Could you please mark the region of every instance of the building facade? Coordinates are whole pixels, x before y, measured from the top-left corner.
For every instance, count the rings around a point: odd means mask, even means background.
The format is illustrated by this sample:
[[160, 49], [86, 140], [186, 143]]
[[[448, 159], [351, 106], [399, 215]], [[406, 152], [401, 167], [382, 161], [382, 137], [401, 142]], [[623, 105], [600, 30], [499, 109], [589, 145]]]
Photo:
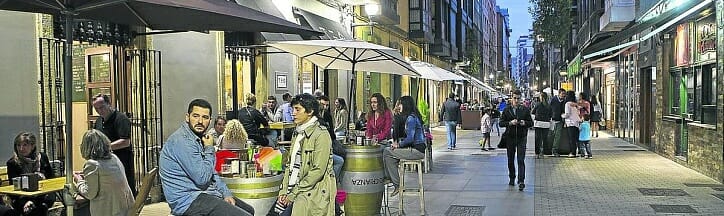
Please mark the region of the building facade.
[[722, 71], [722, 38], [724, 21], [722, 14], [723, 0], [676, 1], [670, 0], [648, 1], [607, 0], [602, 2], [596, 1], [579, 1], [576, 8], [579, 17], [576, 37], [578, 47], [566, 49], [577, 51], [566, 56], [570, 61], [568, 73], [569, 80], [574, 80], [575, 90], [589, 92], [597, 96], [603, 106], [607, 129], [619, 137], [647, 148], [678, 163], [698, 171], [719, 181], [724, 181], [724, 146], [722, 99], [722, 76], [716, 72]]

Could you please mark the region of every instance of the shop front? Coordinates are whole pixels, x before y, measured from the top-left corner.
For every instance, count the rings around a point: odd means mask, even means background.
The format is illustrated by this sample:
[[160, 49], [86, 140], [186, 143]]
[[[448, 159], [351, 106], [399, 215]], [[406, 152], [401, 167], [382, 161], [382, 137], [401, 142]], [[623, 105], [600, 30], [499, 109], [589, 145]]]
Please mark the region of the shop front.
[[664, 34], [669, 35], [663, 42], [660, 48], [662, 54], [660, 58], [658, 76], [663, 78], [662, 82], [655, 83], [661, 90], [657, 92], [664, 100], [660, 103], [661, 119], [657, 121], [657, 130], [660, 134], [656, 143], [656, 151], [696, 170], [721, 181], [723, 179], [721, 167], [711, 164], [722, 164], [722, 101], [720, 96], [722, 92], [722, 78], [718, 73], [721, 69], [722, 49], [719, 45], [721, 41], [722, 21], [716, 17], [721, 17], [721, 1], [717, 1], [717, 6], [710, 4], [695, 12], [666, 30]]

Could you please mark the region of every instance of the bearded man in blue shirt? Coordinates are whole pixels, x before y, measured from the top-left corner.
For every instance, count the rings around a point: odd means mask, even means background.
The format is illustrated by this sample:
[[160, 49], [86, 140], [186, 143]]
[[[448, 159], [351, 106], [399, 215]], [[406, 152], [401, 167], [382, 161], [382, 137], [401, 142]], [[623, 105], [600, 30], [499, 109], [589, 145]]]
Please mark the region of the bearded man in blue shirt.
[[160, 157], [160, 177], [165, 197], [174, 215], [254, 215], [253, 207], [234, 197], [231, 192], [215, 171], [215, 152], [213, 138], [204, 134], [210, 124], [211, 116], [211, 106], [208, 101], [201, 99], [195, 99], [189, 105], [185, 120], [179, 129], [169, 136], [163, 147]]

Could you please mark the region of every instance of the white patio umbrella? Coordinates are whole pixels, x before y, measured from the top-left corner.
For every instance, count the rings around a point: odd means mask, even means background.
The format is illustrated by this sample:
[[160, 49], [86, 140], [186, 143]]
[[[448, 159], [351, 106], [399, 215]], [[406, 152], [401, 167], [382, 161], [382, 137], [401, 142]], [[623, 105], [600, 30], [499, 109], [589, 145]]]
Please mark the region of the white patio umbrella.
[[458, 75], [454, 73], [426, 62], [416, 61], [411, 61], [410, 64], [420, 75], [421, 78], [436, 81], [441, 81], [462, 80], [469, 80], [466, 78]]
[[[288, 53], [307, 59], [316, 65], [326, 69], [351, 70], [353, 75], [350, 81], [351, 90], [349, 95], [350, 105], [350, 110], [349, 115], [351, 116], [357, 111], [354, 109], [355, 77], [355, 71], [370, 71], [382, 73], [402, 75], [419, 76], [413, 67], [404, 59], [399, 51], [395, 49], [362, 41], [350, 40], [304, 40], [302, 41], [285, 41], [270, 43], [268, 45]], [[348, 120], [353, 118], [348, 116]]]

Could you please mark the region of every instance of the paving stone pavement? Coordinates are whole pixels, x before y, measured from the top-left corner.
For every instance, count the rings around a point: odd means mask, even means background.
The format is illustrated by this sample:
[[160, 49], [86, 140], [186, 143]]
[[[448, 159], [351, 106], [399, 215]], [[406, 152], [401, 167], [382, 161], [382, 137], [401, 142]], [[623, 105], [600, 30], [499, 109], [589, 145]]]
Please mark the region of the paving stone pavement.
[[[433, 128], [434, 163], [432, 171], [424, 176], [426, 204], [426, 215], [478, 215], [480, 208], [467, 208], [468, 207], [482, 207], [482, 215], [683, 215], [724, 215], [724, 185], [712, 179], [651, 152], [604, 133], [592, 141], [593, 159], [546, 157], [542, 159], [535, 159], [533, 151], [533, 132], [529, 132], [526, 162], [527, 188], [522, 192], [517, 191], [517, 187], [507, 186], [507, 161], [504, 150], [480, 151], [477, 142], [482, 135], [477, 131], [458, 130], [458, 150], [450, 151], [446, 149], [446, 141], [444, 127]], [[419, 200], [413, 196], [405, 199], [405, 214], [410, 215], [419, 215]], [[657, 213], [654, 208], [661, 210], [685, 210], [689, 207], [698, 213]], [[412, 173], [408, 173], [408, 184], [417, 182]], [[466, 211], [454, 211], [453, 205], [466, 207]], [[663, 195], [670, 196], [645, 196], [642, 191]], [[500, 139], [494, 134], [491, 138], [494, 147]], [[397, 206], [393, 197], [390, 206]], [[452, 212], [464, 212], [456, 214], [447, 214]]]
[[[664, 214], [655, 212], [651, 205], [688, 205], [698, 213], [676, 214], [678, 215], [724, 215], [724, 202], [712, 194], [724, 194], [724, 192], [715, 190], [716, 186], [722, 187], [719, 182], [680, 165], [672, 161], [607, 134], [601, 133], [599, 138], [594, 138], [592, 142], [592, 152], [594, 159], [547, 158], [536, 160], [535, 215], [659, 215]], [[688, 187], [686, 184], [714, 184], [709, 187]], [[659, 196], [646, 196], [641, 192], [657, 192]], [[651, 189], [675, 189], [654, 191]], [[681, 190], [689, 195], [681, 195]]]
[[[477, 143], [481, 135], [479, 131], [458, 130], [458, 150], [446, 150], [445, 127], [435, 127], [432, 131], [435, 138], [433, 144], [433, 155], [434, 161], [432, 170], [424, 176], [426, 215], [440, 216], [495, 215], [541, 215], [594, 215], [598, 216], [621, 215], [724, 215], [724, 185], [712, 179], [639, 147], [603, 133], [592, 141], [594, 159], [576, 159], [548, 157], [536, 160], [533, 151], [533, 132], [529, 132], [526, 162], [526, 189], [522, 192], [508, 185], [506, 150], [481, 151]], [[408, 215], [420, 215], [419, 198], [415, 195], [405, 196], [404, 212]], [[158, 215], [153, 211], [167, 212], [167, 205], [151, 205], [145, 207], [143, 215]], [[654, 207], [660, 210], [693, 210], [698, 213], [656, 213]], [[416, 174], [406, 173], [407, 185], [417, 184]], [[398, 196], [390, 199], [391, 211], [396, 212]], [[674, 196], [645, 196], [642, 191], [662, 195], [678, 195]], [[494, 147], [498, 142], [499, 137], [494, 134], [491, 138]]]

